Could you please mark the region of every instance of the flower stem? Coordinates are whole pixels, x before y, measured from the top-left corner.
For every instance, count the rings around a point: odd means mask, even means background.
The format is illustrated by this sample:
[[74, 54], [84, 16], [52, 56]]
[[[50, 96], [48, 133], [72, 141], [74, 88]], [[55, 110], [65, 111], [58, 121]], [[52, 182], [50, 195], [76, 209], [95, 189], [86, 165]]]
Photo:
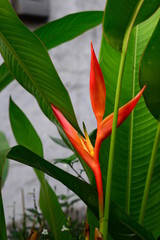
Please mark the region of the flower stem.
[[121, 58], [120, 62], [118, 78], [117, 83], [116, 94], [115, 98], [114, 111], [114, 116], [113, 120], [112, 131], [110, 147], [109, 159], [108, 166], [108, 170], [106, 186], [105, 206], [104, 219], [103, 239], [103, 240], [107, 240], [108, 234], [108, 227], [109, 215], [110, 201], [111, 193], [112, 173], [113, 167], [114, 153], [116, 137], [117, 123], [118, 116], [118, 112], [120, 96], [122, 81], [123, 74], [126, 56], [128, 45], [130, 34], [134, 24], [135, 20], [142, 5], [144, 1], [145, 0], [139, 0], [134, 10], [126, 30], [124, 37], [122, 48]]
[[[133, 127], [134, 113], [134, 109], [131, 113], [130, 120], [129, 137], [128, 154], [128, 160], [127, 177], [127, 181], [126, 198], [126, 213], [129, 214], [130, 212], [130, 203], [131, 185], [131, 181], [132, 163], [132, 155], [133, 137]], [[134, 48], [134, 52], [133, 69], [132, 87], [131, 91], [132, 90], [131, 94], [132, 98], [133, 99], [135, 95], [135, 79], [136, 65], [137, 47], [137, 40], [138, 30], [138, 26], [136, 26], [134, 36], [135, 41]]]
[[139, 219], [139, 223], [142, 224], [143, 224], [146, 208], [148, 199], [149, 191], [151, 183], [153, 172], [155, 161], [157, 153], [158, 147], [160, 140], [160, 122], [158, 121], [157, 131], [156, 134], [154, 143], [152, 151], [152, 155], [151, 155], [149, 167], [146, 180], [144, 192], [143, 197], [140, 213]]
[[103, 225], [104, 211], [104, 207], [103, 192], [103, 188], [102, 177], [99, 161], [97, 161], [96, 164], [96, 170], [95, 168], [94, 172], [97, 188], [98, 197], [99, 209], [99, 228], [102, 235], [103, 233]]
[[2, 229], [1, 230], [2, 232], [1, 233], [2, 239], [7, 240], [7, 231], [5, 217], [3, 203], [2, 195], [1, 188], [0, 189], [0, 210], [1, 224]]

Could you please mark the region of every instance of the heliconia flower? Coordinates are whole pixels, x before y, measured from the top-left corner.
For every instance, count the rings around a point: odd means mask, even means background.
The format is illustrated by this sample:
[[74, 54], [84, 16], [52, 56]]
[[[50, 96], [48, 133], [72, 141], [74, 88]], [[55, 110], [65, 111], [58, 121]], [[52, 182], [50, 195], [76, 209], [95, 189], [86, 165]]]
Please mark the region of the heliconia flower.
[[62, 127], [67, 136], [71, 143], [77, 151], [82, 158], [92, 170], [94, 174], [96, 181], [98, 195], [99, 207], [99, 215], [100, 219], [102, 218], [103, 214], [103, 191], [102, 178], [100, 166], [99, 161], [98, 159], [95, 159], [94, 152], [95, 150], [90, 140], [87, 132], [85, 126], [84, 128], [84, 132], [85, 138], [78, 133], [72, 126], [59, 110], [52, 104], [51, 105], [51, 106], [55, 116]]
[[[52, 103], [51, 106], [55, 116], [62, 127], [68, 138], [74, 147], [83, 159], [89, 166], [93, 171], [96, 166], [95, 163], [98, 159], [94, 157], [95, 148], [92, 145], [85, 127], [84, 128], [84, 132], [85, 138], [78, 133], [72, 126], [59, 110]], [[96, 141], [98, 141], [101, 146], [102, 141], [110, 135], [112, 130], [113, 117], [113, 113], [112, 113], [100, 122], [99, 128], [97, 134]], [[136, 105], [143, 92], [145, 88], [145, 86], [132, 100], [119, 109], [117, 127], [119, 127], [128, 116]], [[98, 150], [99, 150], [100, 146], [98, 146]]]
[[[53, 111], [55, 116], [62, 127], [67, 136], [71, 143], [77, 151], [82, 158], [88, 165], [92, 170], [95, 176], [100, 208], [100, 218], [103, 214], [103, 191], [101, 171], [99, 163], [99, 154], [100, 148], [102, 141], [110, 135], [112, 130], [113, 117], [113, 113], [103, 119], [105, 109], [106, 91], [104, 79], [98, 62], [95, 54], [91, 43], [91, 59], [90, 82], [90, 95], [93, 111], [97, 120], [97, 134], [95, 144], [95, 148], [92, 144], [89, 138], [85, 125], [83, 125], [84, 131], [84, 137], [79, 134], [72, 126], [59, 110], [57, 107], [52, 104], [51, 105]], [[118, 128], [129, 115], [136, 105], [142, 94], [145, 88], [145, 86], [135, 97], [135, 98], [130, 101], [125, 105], [119, 109], [118, 119], [117, 124]]]

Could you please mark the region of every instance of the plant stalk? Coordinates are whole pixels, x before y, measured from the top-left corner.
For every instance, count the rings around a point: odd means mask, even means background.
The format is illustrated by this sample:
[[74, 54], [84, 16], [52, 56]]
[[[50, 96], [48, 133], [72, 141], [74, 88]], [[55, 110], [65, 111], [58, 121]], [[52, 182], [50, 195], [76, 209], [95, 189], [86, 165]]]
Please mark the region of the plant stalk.
[[144, 192], [142, 202], [140, 213], [139, 220], [139, 222], [142, 226], [144, 219], [145, 214], [148, 198], [149, 192], [152, 178], [154, 167], [157, 154], [157, 152], [160, 140], [160, 123], [158, 120], [157, 130], [154, 143], [151, 156], [150, 161], [149, 167], [146, 180]]
[[94, 172], [97, 188], [98, 197], [99, 211], [99, 229], [101, 233], [102, 235], [103, 233], [103, 227], [104, 211], [104, 207], [103, 192], [103, 188], [102, 177], [99, 161], [97, 161], [96, 166], [96, 170], [95, 168]]
[[[129, 214], [130, 212], [130, 202], [131, 186], [131, 182], [132, 164], [132, 155], [133, 137], [133, 125], [134, 113], [134, 109], [131, 113], [130, 120], [129, 138], [128, 152], [128, 160], [127, 177], [127, 181], [126, 198], [126, 213]], [[137, 46], [137, 41], [138, 29], [138, 25], [135, 29], [135, 39], [134, 52], [133, 69], [132, 87], [132, 91], [131, 94], [132, 100], [135, 96], [135, 78], [136, 64]]]
[[109, 211], [110, 205], [111, 191], [112, 175], [113, 165], [114, 155], [116, 136], [117, 125], [118, 113], [120, 96], [122, 81], [123, 74], [127, 51], [129, 39], [135, 20], [144, 1], [145, 0], [139, 0], [139, 1], [134, 10], [126, 30], [124, 37], [122, 48], [121, 58], [120, 63], [118, 76], [116, 92], [114, 108], [114, 115], [112, 128], [112, 132], [110, 145], [110, 149], [108, 165], [108, 171], [106, 185], [105, 205], [104, 219], [103, 240], [107, 240], [108, 234]]
[[1, 188], [1, 182], [0, 184], [0, 220], [1, 218], [0, 222], [1, 220], [0, 227], [0, 239], [3, 240], [7, 240], [7, 232], [5, 218], [4, 210], [3, 206], [3, 202]]

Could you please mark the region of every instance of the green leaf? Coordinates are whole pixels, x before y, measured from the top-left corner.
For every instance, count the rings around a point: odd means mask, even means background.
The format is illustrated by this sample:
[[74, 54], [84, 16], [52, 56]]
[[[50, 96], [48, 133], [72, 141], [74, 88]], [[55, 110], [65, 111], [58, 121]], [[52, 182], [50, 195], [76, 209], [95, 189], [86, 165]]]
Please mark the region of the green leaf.
[[[110, 237], [107, 239], [122, 240], [129, 240], [133, 239], [138, 240], [155, 240], [155, 239], [151, 233], [145, 229], [139, 224], [129, 216], [120, 209], [120, 207], [113, 202], [112, 201], [110, 206], [109, 225], [109, 232], [111, 236], [107, 236]], [[88, 209], [87, 218], [90, 227], [90, 231], [91, 235], [90, 234], [90, 239], [94, 239], [94, 233], [95, 227], [98, 227], [99, 223], [98, 218], [89, 210]]]
[[[146, 107], [143, 98], [141, 98], [134, 111], [133, 120], [132, 124], [129, 118], [125, 121], [117, 131], [115, 156], [114, 157], [114, 166], [112, 184], [112, 199], [125, 210], [126, 208], [126, 196], [128, 180], [127, 175], [129, 152], [129, 145], [132, 139], [132, 166], [131, 189], [130, 214], [134, 219], [138, 221], [142, 199], [149, 161], [151, 155], [155, 133], [157, 126], [156, 122]], [[135, 28], [132, 32], [129, 44], [124, 72], [121, 96], [120, 101], [120, 107], [132, 98], [132, 89], [135, 96], [140, 89], [139, 86], [138, 77], [139, 65], [140, 59], [146, 45], [154, 30], [160, 15], [160, 9], [149, 19]], [[106, 104], [106, 109], [105, 116], [113, 112], [113, 105], [117, 80], [120, 58], [120, 54], [107, 43], [105, 37], [103, 36], [100, 55], [100, 63], [105, 80], [107, 93]], [[159, 226], [160, 218], [160, 193], [159, 189], [160, 181], [160, 173], [158, 170], [160, 166], [160, 162], [158, 160], [160, 156], [160, 150], [159, 148], [154, 174], [152, 180], [151, 189], [145, 217], [144, 226], [153, 233], [156, 239], [160, 234], [160, 230]], [[107, 172], [107, 164], [109, 149], [110, 137], [103, 144], [100, 152], [101, 156], [100, 157], [104, 186]], [[130, 129], [133, 129], [133, 135], [130, 139]]]
[[[38, 135], [30, 121], [28, 119], [19, 107], [15, 104], [11, 98], [10, 99], [9, 108], [9, 112], [10, 122], [14, 136], [18, 144], [22, 145], [26, 147], [40, 156], [43, 157], [43, 149], [41, 140]], [[40, 182], [42, 181], [43, 183], [44, 176], [43, 172], [37, 171], [35, 168], [35, 172]]]
[[[111, 235], [112, 236], [114, 240], [129, 240], [133, 239], [138, 240], [144, 239], [142, 240], [153, 240], [155, 239], [151, 233], [145, 229], [134, 220], [122, 211], [116, 204], [112, 203], [111, 202], [110, 210], [110, 214], [109, 227]], [[115, 230], [116, 228], [116, 232]]]
[[41, 42], [36, 36], [25, 27], [16, 15], [9, 2], [5, 0], [1, 0], [0, 5], [0, 50], [8, 68], [13, 75], [22, 86], [28, 91], [35, 96], [42, 110], [49, 118], [49, 119], [53, 120], [53, 114], [50, 105], [51, 102], [61, 110], [61, 111], [76, 129], [79, 133], [80, 131], [68, 93], [60, 79], [43, 44]]
[[9, 83], [12, 82], [12, 81], [14, 78], [10, 73], [5, 63], [4, 63], [0, 65], [0, 91], [1, 91], [7, 86], [8, 86]]
[[[58, 201], [58, 199], [54, 192], [46, 180], [43, 172], [36, 169], [34, 169], [35, 172], [41, 184], [40, 189], [40, 197], [39, 202], [41, 210], [50, 227], [51, 231], [53, 235], [53, 239], [61, 240], [62, 239], [71, 239], [71, 234], [68, 232], [61, 232], [62, 225], [67, 223], [67, 220], [64, 214]], [[18, 106], [14, 103], [12, 99], [10, 98], [9, 112], [12, 129], [17, 142], [18, 143], [26, 147], [40, 156], [43, 157], [43, 150], [41, 141], [37, 133], [32, 125], [28, 119]]]
[[[9, 166], [9, 162], [8, 159], [7, 159], [4, 157], [3, 156], [0, 160], [0, 188], [2, 188], [7, 177], [8, 173]], [[9, 145], [7, 140], [3, 132], [0, 132], [0, 151], [4, 150], [5, 149], [9, 148]]]
[[74, 192], [91, 208], [93, 212], [98, 213], [98, 209], [97, 204], [98, 204], [97, 200], [97, 196], [95, 188], [93, 188], [88, 184], [80, 180], [74, 176], [66, 172], [50, 163], [23, 146], [16, 146], [12, 148], [11, 149], [8, 154], [8, 158], [15, 160], [22, 163], [38, 169], [43, 171], [45, 173], [52, 177], [61, 182], [70, 189]]
[[9, 109], [9, 113], [10, 121], [13, 133], [14, 133], [14, 136], [18, 144], [22, 145], [26, 147], [37, 154], [43, 157], [43, 149], [41, 140], [38, 135], [36, 131], [31, 123], [22, 111], [14, 102], [10, 97]]
[[80, 12], [71, 14], [46, 24], [35, 30], [34, 33], [39, 37], [46, 47], [48, 49], [50, 49], [59, 45], [74, 38], [91, 29], [102, 23], [103, 13], [102, 11], [88, 11], [84, 12]]
[[141, 60], [140, 67], [139, 77], [140, 87], [144, 86], [146, 83], [147, 85], [146, 89], [143, 95], [144, 97], [145, 102], [149, 110], [158, 121], [160, 121], [160, 65], [159, 61], [160, 55], [160, 19], [146, 47]]
[[[65, 225], [66, 227], [67, 221], [67, 220], [63, 212], [59, 203], [56, 195], [50, 186], [47, 181], [44, 182], [45, 186], [43, 184], [40, 191], [40, 197], [39, 201], [40, 207], [42, 211], [45, 218], [49, 224], [52, 230], [52, 233], [54, 237], [53, 239], [62, 240], [62, 239], [67, 240], [68, 240], [72, 239], [69, 231], [61, 231], [63, 225]], [[49, 210], [52, 211], [52, 214], [49, 214]], [[55, 225], [50, 225], [51, 223]]]
[[[119, 51], [121, 51], [122, 47], [123, 38], [127, 28], [128, 24], [137, 4], [141, 1], [139, 0], [130, 1], [126, 0], [108, 0], [107, 3], [104, 15], [103, 27], [104, 31], [104, 35], [107, 42], [113, 47]], [[144, 0], [144, 2], [136, 19], [135, 24], [136, 25], [142, 22], [148, 18], [158, 9], [160, 4], [159, 0], [151, 0], [153, 1], [148, 0]]]
[[[82, 12], [71, 14], [57, 20], [48, 23], [35, 30], [34, 32], [41, 40], [44, 44], [45, 46], [48, 50], [68, 41], [91, 29], [92, 28], [102, 23], [103, 12], [101, 11], [89, 11], [87, 12]], [[0, 67], [0, 91], [8, 85], [14, 78], [10, 73], [7, 68], [5, 63], [3, 63]], [[65, 28], [65, 33], [64, 31]]]
[[53, 139], [53, 143], [54, 142], [60, 146], [68, 149], [68, 147], [62, 139], [54, 138], [55, 137], [51, 137], [50, 137], [52, 141]]
[[58, 163], [62, 163], [65, 164], [63, 163], [70, 165], [72, 163], [76, 162], [76, 159], [78, 162], [76, 154], [73, 154], [67, 158], [57, 159], [54, 160], [55, 165], [56, 164]]
[[[26, 148], [22, 146], [15, 146], [8, 151], [7, 157], [19, 162], [38, 169], [43, 171], [50, 176], [58, 180], [78, 195], [87, 205], [96, 216], [98, 216], [98, 207], [97, 194], [95, 189], [90, 185], [82, 181], [70, 174], [62, 170], [43, 159]], [[111, 234], [115, 234], [116, 228], [119, 229], [123, 226], [125, 232], [129, 233], [129, 238], [134, 234], [135, 239], [146, 239], [150, 240], [154, 239], [152, 235], [127, 215], [115, 204], [112, 202], [111, 206], [109, 230]], [[111, 224], [114, 223], [115, 225]], [[114, 238], [117, 239], [119, 238]]]

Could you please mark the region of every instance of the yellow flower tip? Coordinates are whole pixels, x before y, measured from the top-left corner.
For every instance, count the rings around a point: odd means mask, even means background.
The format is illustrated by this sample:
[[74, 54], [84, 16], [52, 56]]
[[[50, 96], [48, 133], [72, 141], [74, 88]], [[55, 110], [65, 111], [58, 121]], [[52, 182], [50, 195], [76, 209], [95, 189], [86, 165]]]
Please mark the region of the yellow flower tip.
[[86, 140], [81, 136], [79, 136], [82, 146], [84, 149], [84, 150], [88, 152], [88, 150], [86, 146], [86, 142], [85, 144]]
[[91, 154], [92, 157], [94, 157], [94, 150], [92, 150], [90, 154]]
[[93, 158], [94, 154], [94, 148], [90, 140], [86, 127], [84, 121], [83, 124], [83, 129], [85, 137], [86, 144], [85, 142], [86, 146], [86, 147], [89, 153]]

